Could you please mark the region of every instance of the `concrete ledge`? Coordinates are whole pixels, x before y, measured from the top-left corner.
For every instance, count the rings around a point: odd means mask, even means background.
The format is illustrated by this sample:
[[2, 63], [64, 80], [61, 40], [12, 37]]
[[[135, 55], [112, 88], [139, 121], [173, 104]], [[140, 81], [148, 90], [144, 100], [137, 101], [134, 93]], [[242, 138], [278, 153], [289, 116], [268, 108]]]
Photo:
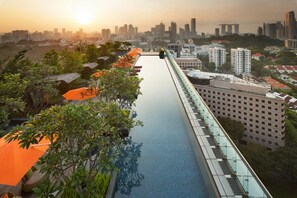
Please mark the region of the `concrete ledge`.
[[104, 197], [109, 198], [113, 198], [115, 193], [116, 187], [117, 173], [113, 172], [112, 175], [111, 179], [110, 180], [109, 184], [106, 194], [106, 196]]

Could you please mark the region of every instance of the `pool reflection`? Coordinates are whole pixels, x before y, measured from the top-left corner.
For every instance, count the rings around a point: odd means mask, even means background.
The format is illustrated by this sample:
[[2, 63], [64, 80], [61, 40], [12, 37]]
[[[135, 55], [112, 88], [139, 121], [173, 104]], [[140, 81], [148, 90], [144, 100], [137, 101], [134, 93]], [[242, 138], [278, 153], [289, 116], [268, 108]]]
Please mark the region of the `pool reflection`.
[[120, 192], [121, 194], [128, 195], [130, 194], [133, 187], [136, 187], [141, 185], [141, 181], [144, 179], [144, 175], [138, 172], [138, 159], [139, 159], [141, 155], [141, 151], [142, 143], [131, 142], [133, 138], [129, 137], [125, 139], [125, 143], [121, 148], [121, 153], [119, 159], [116, 163], [116, 165], [119, 169], [119, 172], [117, 176], [117, 187], [116, 192]]

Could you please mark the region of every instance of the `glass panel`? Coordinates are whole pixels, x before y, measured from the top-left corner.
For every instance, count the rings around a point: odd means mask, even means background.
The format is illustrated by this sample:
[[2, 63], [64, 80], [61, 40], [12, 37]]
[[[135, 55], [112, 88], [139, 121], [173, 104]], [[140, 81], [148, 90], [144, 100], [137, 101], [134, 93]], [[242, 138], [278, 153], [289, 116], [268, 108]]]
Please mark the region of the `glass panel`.
[[258, 178], [244, 158], [241, 154], [225, 131], [221, 126], [204, 101], [187, 78], [173, 59], [170, 53], [165, 49], [170, 65], [175, 72], [175, 75], [173, 75], [173, 78], [177, 78], [181, 84], [176, 86], [182, 86], [184, 91], [188, 98], [192, 99], [192, 106], [195, 106], [203, 119], [208, 128], [210, 132], [213, 136], [215, 141], [218, 145], [223, 153], [225, 155], [230, 166], [236, 175], [240, 183], [249, 196], [254, 197], [271, 197], [271, 196], [265, 187]]

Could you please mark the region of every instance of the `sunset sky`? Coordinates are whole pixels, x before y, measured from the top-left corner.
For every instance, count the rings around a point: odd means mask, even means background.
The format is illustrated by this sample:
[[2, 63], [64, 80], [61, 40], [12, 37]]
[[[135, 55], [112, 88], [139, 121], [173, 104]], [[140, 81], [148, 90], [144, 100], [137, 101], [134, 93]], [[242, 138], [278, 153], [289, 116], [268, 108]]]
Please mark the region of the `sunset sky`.
[[185, 23], [190, 23], [190, 18], [195, 17], [197, 20], [197, 28], [199, 33], [204, 32], [214, 33], [214, 29], [220, 23], [240, 23], [240, 32], [256, 32], [257, 26], [261, 26], [263, 22], [274, 22], [278, 20], [284, 21], [286, 11], [297, 11], [297, 0], [104, 0], [106, 1], [98, 0], [0, 0], [0, 32], [7, 32], [17, 29], [26, 29], [32, 32], [33, 31], [53, 30], [53, 28], [64, 28], [75, 31], [80, 27], [87, 31], [99, 31], [103, 28], [110, 28], [114, 31], [114, 25], [132, 24], [138, 27], [140, 31], [145, 31], [162, 21], [166, 24], [166, 30], [171, 21], [177, 22], [178, 27], [183, 27]]

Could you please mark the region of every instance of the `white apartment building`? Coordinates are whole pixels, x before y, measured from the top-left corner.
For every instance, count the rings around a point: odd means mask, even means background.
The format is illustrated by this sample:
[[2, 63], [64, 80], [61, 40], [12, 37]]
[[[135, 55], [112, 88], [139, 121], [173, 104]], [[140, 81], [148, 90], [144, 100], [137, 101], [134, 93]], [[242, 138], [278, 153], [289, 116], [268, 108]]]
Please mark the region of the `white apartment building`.
[[219, 118], [222, 117], [228, 117], [234, 120], [241, 122], [245, 127], [243, 140], [249, 142], [262, 145], [272, 150], [285, 145], [285, 100], [278, 98], [269, 92], [270, 88], [264, 85], [255, 83], [238, 78], [232, 75], [220, 74], [196, 71], [190, 71], [187, 75], [197, 91], [212, 111], [215, 116]]
[[185, 70], [188, 69], [202, 69], [202, 61], [197, 58], [175, 58], [176, 63], [181, 67], [181, 69]]
[[225, 63], [226, 63], [226, 49], [218, 47], [213, 47], [215, 48], [209, 48], [208, 54], [209, 56], [209, 62], [211, 62], [215, 63], [216, 69], [216, 70]]
[[251, 50], [246, 49], [242, 48], [238, 48], [236, 49], [231, 49], [231, 66], [235, 74], [235, 75], [246, 74], [250, 74], [251, 72]]

